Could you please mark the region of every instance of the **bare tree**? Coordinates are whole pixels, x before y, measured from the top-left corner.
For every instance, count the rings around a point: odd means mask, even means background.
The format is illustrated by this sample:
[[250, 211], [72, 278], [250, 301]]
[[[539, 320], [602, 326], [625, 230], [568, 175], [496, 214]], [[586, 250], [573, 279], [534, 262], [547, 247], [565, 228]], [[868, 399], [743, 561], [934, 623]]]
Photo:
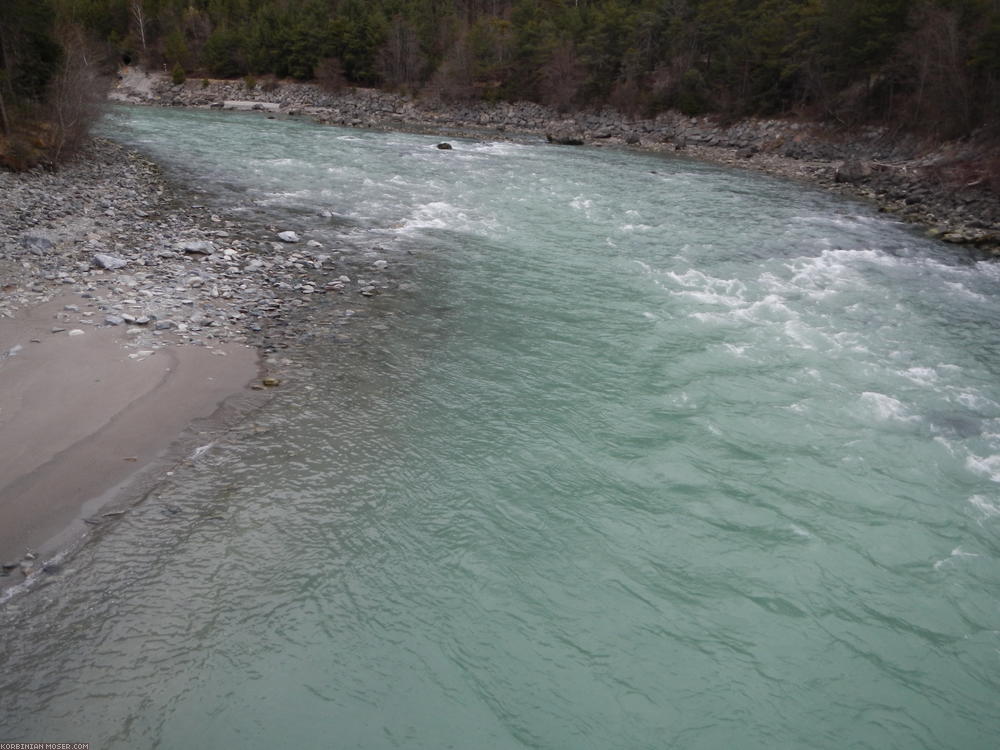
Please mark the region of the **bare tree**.
[[330, 57], [319, 61], [314, 68], [314, 77], [321, 89], [329, 93], [337, 93], [344, 89], [347, 85], [347, 81], [343, 71], [343, 67], [339, 59]]
[[391, 87], [414, 86], [419, 83], [422, 70], [425, 64], [425, 59], [421, 51], [417, 31], [409, 21], [398, 15], [392, 19], [387, 38], [379, 54], [379, 68], [385, 82]]
[[7, 136], [10, 132], [10, 124], [5, 97], [5, 88], [13, 99], [13, 92], [11, 88], [9, 71], [14, 67], [13, 55], [9, 48], [10, 43], [8, 37], [11, 32], [7, 24], [0, 24], [0, 131]]
[[7, 77], [5, 71], [0, 70], [0, 132], [6, 135], [10, 133], [10, 125], [4, 97], [4, 79]]
[[949, 9], [935, 7], [930, 3], [923, 3], [916, 8], [914, 15], [915, 29], [902, 44], [902, 56], [912, 71], [914, 88], [911, 98], [912, 116], [918, 129], [946, 136], [966, 130], [973, 120], [971, 82], [966, 62], [969, 54], [966, 40], [960, 32], [957, 14]]
[[138, 32], [142, 48], [144, 55], [147, 51], [146, 28], [146, 18], [142, 0], [130, 0], [129, 5], [129, 10]]
[[428, 87], [429, 92], [445, 100], [459, 100], [471, 98], [474, 94], [475, 88], [472, 72], [473, 64], [472, 54], [469, 47], [467, 30], [463, 30], [456, 41], [450, 48], [441, 64], [433, 76]]
[[54, 163], [72, 156], [88, 138], [91, 127], [101, 115], [106, 96], [107, 81], [100, 77], [95, 61], [97, 57], [91, 53], [89, 41], [79, 26], [67, 26], [59, 29], [57, 34], [64, 51], [62, 62], [52, 81], [48, 107], [52, 129], [49, 158]]
[[543, 102], [562, 111], [568, 110], [575, 102], [582, 86], [586, 80], [586, 69], [578, 58], [573, 45], [570, 41], [564, 41], [554, 48], [547, 62], [541, 69], [539, 79], [539, 91]]

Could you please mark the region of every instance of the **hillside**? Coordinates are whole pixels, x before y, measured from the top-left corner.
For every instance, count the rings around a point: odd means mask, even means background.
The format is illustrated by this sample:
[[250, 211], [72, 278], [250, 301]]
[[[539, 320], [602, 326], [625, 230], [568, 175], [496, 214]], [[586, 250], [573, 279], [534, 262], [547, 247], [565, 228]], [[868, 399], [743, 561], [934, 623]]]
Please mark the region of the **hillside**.
[[714, 114], [737, 117], [798, 113], [844, 125], [877, 122], [941, 138], [954, 137], [1000, 121], [1000, 5], [988, 0], [567, 0], [51, 0], [60, 17], [82, 26], [122, 60], [193, 77], [271, 76], [437, 94], [456, 100], [532, 101], [564, 110], [609, 106], [632, 115], [650, 116], [672, 109], [691, 115]]

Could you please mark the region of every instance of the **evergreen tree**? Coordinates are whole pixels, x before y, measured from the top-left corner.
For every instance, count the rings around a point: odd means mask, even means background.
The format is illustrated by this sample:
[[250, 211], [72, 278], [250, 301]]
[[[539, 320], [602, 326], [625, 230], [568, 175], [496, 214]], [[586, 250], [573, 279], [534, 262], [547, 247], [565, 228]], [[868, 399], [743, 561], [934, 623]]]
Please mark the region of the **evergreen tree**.
[[[493, 98], [545, 100], [561, 106], [610, 104], [636, 112], [672, 106], [691, 112], [718, 112], [731, 115], [780, 112], [807, 106], [840, 119], [907, 116], [913, 123], [928, 119], [930, 104], [944, 95], [964, 130], [996, 120], [1000, 103], [1000, 7], [995, 0], [38, 0], [4, 0], [2, 13], [19, 19], [11, 29], [31, 26], [55, 4], [60, 17], [78, 20], [120, 51], [145, 56], [153, 64], [180, 62], [193, 73], [236, 76], [248, 73], [310, 79], [321, 61], [353, 84], [418, 87], [432, 81], [437, 89]], [[18, 36], [17, 56], [37, 56], [38, 63], [7, 73], [6, 94], [39, 87], [52, 63], [44, 49], [7, 30], [6, 37]]]

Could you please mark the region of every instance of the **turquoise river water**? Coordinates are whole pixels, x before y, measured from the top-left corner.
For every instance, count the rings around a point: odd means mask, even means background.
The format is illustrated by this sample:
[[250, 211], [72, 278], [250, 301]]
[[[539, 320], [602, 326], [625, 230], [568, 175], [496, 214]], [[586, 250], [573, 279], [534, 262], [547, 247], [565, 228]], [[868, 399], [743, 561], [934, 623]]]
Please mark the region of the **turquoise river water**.
[[284, 353], [301, 371], [248, 428], [222, 440], [75, 558], [47, 587], [10, 600], [0, 613], [0, 739], [90, 741], [93, 748], [352, 748], [753, 749], [992, 750], [1000, 739], [1000, 265], [967, 258], [859, 204], [793, 183], [663, 155], [454, 138], [452, 151], [438, 151], [435, 137], [350, 130], [217, 112], [127, 109], [110, 126], [116, 137], [151, 154], [226, 215], [279, 225], [340, 250], [346, 267], [385, 258], [400, 287], [374, 299], [314, 300], [314, 334]]

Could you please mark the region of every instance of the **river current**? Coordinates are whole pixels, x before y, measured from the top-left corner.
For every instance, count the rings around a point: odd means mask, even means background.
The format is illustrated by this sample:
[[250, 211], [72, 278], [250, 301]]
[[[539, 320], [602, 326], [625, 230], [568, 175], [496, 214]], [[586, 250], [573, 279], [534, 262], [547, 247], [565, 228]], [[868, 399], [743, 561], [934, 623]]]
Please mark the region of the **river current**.
[[447, 152], [430, 136], [359, 131], [219, 112], [123, 109], [107, 128], [116, 138], [148, 153], [221, 212], [294, 230], [364, 264], [384, 258], [401, 285], [389, 294], [335, 305], [315, 299], [314, 336], [285, 352], [299, 373], [249, 425], [213, 445], [96, 543], [86, 546], [49, 585], [9, 601], [0, 613], [0, 740], [88, 740], [93, 748], [560, 748], [990, 750], [1000, 729], [1000, 265], [971, 259], [859, 204], [799, 184], [664, 155], [456, 138]]

